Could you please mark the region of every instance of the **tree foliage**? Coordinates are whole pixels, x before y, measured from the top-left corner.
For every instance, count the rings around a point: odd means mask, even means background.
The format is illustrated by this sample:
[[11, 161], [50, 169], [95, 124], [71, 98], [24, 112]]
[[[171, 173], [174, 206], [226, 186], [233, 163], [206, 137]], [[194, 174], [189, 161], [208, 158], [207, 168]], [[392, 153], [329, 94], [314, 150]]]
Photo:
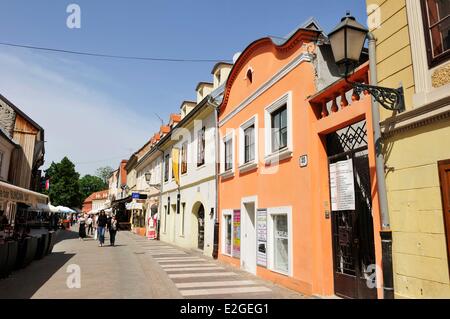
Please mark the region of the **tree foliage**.
[[52, 163], [46, 171], [46, 175], [50, 180], [50, 189], [48, 190], [48, 194], [53, 205], [57, 206], [60, 205], [73, 208], [77, 207], [81, 207], [82, 201], [82, 194], [80, 190], [79, 173], [76, 172], [74, 164], [65, 156], [59, 163]]
[[106, 167], [101, 167], [96, 170], [95, 176], [96, 176], [102, 179], [106, 186], [108, 183], [108, 179], [114, 170], [113, 168], [109, 166], [104, 166]]
[[80, 190], [82, 194], [82, 201], [83, 201], [90, 195], [95, 192], [101, 191], [107, 189], [107, 184], [99, 177], [90, 175], [86, 175], [80, 179]]

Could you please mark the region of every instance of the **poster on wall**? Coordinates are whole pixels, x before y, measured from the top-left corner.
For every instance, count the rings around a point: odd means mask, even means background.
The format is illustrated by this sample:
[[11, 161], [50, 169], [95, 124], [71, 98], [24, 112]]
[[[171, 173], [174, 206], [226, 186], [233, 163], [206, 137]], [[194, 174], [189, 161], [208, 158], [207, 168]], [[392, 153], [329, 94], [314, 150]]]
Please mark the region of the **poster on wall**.
[[257, 212], [257, 265], [264, 267], [267, 267], [267, 209], [258, 209]]
[[233, 252], [232, 256], [238, 258], [240, 258], [240, 238], [241, 218], [241, 211], [239, 210], [234, 210], [233, 215]]
[[330, 165], [330, 180], [331, 202], [332, 210], [335, 211], [351, 210], [355, 210], [355, 189], [354, 184], [353, 163], [352, 159], [348, 159], [350, 160], [341, 161]]

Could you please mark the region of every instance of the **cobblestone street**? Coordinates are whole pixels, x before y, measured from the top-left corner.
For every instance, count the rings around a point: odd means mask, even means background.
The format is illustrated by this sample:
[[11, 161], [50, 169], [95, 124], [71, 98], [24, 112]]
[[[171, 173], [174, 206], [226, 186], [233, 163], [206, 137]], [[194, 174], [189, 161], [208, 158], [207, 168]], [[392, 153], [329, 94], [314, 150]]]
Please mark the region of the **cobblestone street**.
[[[0, 298], [66, 299], [153, 298], [208, 298], [231, 299], [235, 298], [258, 299], [282, 298], [287, 299], [299, 299], [305, 296], [265, 281], [238, 269], [204, 256], [195, 251], [189, 251], [158, 241], [152, 241], [128, 232], [118, 232], [115, 247], [106, 246], [98, 248], [98, 243], [92, 238], [80, 240], [76, 232], [64, 231], [59, 234], [59, 241], [55, 246], [52, 254], [41, 260], [34, 262], [26, 268], [15, 272], [9, 278], [0, 281]], [[70, 265], [78, 265], [81, 270], [81, 288], [69, 289], [66, 282], [71, 273], [67, 271]]]

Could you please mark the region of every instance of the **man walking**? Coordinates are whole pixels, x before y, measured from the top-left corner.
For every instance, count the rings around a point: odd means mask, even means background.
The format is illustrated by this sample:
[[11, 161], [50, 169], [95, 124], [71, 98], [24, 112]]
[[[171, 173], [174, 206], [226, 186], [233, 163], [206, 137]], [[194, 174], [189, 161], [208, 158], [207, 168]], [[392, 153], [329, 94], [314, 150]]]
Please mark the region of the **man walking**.
[[97, 227], [99, 242], [99, 247], [102, 247], [104, 243], [105, 239], [105, 229], [107, 225], [107, 217], [104, 211], [101, 211], [98, 218], [97, 223]]

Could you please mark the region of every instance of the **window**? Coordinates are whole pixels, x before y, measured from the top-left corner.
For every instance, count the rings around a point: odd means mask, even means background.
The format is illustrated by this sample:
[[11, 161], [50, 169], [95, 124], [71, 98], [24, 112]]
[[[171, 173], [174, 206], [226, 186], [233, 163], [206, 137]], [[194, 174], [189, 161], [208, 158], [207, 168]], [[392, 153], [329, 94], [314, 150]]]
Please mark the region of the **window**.
[[231, 212], [224, 212], [223, 218], [224, 222], [223, 244], [223, 253], [230, 256], [232, 255], [232, 242], [233, 238], [232, 231], [232, 222], [233, 216]]
[[272, 152], [276, 152], [286, 147], [288, 142], [287, 139], [288, 134], [287, 123], [287, 106], [286, 104], [271, 113], [271, 118], [272, 140]]
[[288, 225], [288, 219], [287, 215], [283, 215], [273, 215], [274, 233], [274, 269], [280, 272], [287, 273], [289, 270], [289, 260]]
[[183, 142], [181, 153], [181, 174], [183, 174], [187, 173], [187, 149], [188, 145], [186, 141], [184, 144]]
[[169, 154], [167, 154], [166, 156], [165, 154], [164, 166], [165, 164], [164, 171], [165, 169], [164, 180], [166, 182], [168, 182], [169, 178]]
[[255, 126], [254, 124], [244, 129], [244, 163], [248, 163], [251, 162], [255, 160]]
[[227, 139], [226, 139], [224, 143], [225, 159], [225, 171], [227, 171], [232, 170], [233, 166], [233, 154], [232, 143], [232, 139], [231, 137]]
[[253, 81], [253, 71], [250, 67], [247, 71], [247, 72], [246, 76], [250, 83], [254, 82]]
[[422, 0], [423, 17], [424, 23], [427, 52], [428, 54], [429, 66], [433, 67], [449, 59], [450, 59], [450, 1], [446, 0]]
[[198, 141], [197, 160], [197, 165], [198, 167], [204, 165], [205, 163], [205, 127], [204, 127], [199, 131], [198, 132]]

